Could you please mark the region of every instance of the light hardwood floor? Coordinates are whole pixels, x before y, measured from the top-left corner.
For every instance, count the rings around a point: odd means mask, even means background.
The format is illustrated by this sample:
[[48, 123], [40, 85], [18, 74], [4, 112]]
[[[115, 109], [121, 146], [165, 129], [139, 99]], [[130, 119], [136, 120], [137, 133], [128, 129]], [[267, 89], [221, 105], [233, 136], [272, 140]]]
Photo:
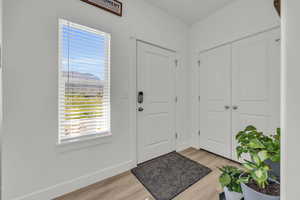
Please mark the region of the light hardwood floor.
[[[84, 188], [63, 196], [56, 199], [57, 200], [155, 200], [151, 195], [135, 177], [131, 172], [126, 172], [121, 174]], [[227, 165], [239, 166], [235, 163], [205, 151], [199, 150], [192, 148], [190, 148], [179, 153], [206, 166], [213, 170], [210, 174], [205, 177], [176, 197], [174, 200], [219, 200], [218, 195], [222, 190], [218, 183], [218, 177], [220, 173], [217, 168]]]

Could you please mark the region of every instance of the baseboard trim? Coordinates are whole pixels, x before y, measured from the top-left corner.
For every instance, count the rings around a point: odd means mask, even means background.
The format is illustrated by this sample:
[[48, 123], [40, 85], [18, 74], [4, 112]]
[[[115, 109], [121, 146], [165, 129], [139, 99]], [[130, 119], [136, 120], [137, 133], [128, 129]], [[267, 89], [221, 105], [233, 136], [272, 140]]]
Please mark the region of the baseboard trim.
[[24, 196], [13, 199], [14, 200], [47, 200], [55, 198], [87, 186], [96, 183], [105, 179], [119, 174], [127, 171], [135, 167], [136, 164], [132, 161], [128, 161], [115, 166], [94, 172], [90, 174], [79, 177], [69, 181], [63, 182], [53, 186], [34, 192]]
[[198, 143], [197, 145], [195, 142], [191, 142], [190, 146], [196, 149], [199, 149], [200, 148]]
[[186, 141], [186, 142], [181, 143], [177, 145], [176, 151], [182, 151], [191, 147], [190, 141]]

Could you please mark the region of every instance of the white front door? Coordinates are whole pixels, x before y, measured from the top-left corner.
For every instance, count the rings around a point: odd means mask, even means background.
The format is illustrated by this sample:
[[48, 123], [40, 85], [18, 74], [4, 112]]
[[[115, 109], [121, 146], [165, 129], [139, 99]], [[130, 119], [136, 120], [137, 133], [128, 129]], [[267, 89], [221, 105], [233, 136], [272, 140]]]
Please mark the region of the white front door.
[[137, 103], [138, 117], [137, 121], [138, 147], [138, 163], [140, 163], [175, 150], [175, 53], [164, 49], [141, 42], [137, 42], [137, 49]]
[[233, 146], [232, 150], [233, 154], [233, 159], [237, 160], [235, 148], [236, 148], [236, 142], [235, 137], [237, 133], [249, 125], [254, 125], [260, 130], [268, 134], [275, 131], [275, 129], [279, 127], [280, 107], [280, 44], [279, 40], [280, 36], [279, 30], [275, 30], [249, 38], [233, 44], [232, 49], [232, 84], [233, 88], [232, 93], [232, 101], [233, 109], [232, 114]]
[[210, 151], [228, 158], [231, 158], [231, 112], [230, 108], [231, 102], [231, 49], [230, 44], [204, 53], [200, 55], [200, 63], [201, 61], [200, 70], [200, 112], [200, 148]]

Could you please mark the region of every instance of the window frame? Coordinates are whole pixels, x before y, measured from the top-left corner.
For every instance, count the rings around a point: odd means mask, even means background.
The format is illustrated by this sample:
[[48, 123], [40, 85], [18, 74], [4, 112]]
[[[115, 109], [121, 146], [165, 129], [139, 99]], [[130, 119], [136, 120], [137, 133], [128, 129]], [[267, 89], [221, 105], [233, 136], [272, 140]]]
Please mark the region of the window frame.
[[[57, 145], [62, 145], [80, 142], [85, 142], [91, 140], [105, 139], [112, 136], [111, 125], [111, 72], [110, 74], [111, 68], [111, 34], [103, 31], [79, 24], [63, 19], [59, 19], [58, 22], [58, 94], [58, 126]], [[107, 41], [107, 48], [106, 46], [107, 56], [106, 72], [106, 76], [107, 80], [106, 83], [108, 88], [109, 102], [107, 113], [106, 113], [108, 121], [108, 129], [102, 132], [96, 133], [92, 133], [85, 135], [76, 136], [63, 138], [61, 130], [61, 114], [65, 114], [64, 113], [61, 108], [62, 104], [60, 94], [61, 90], [61, 86], [63, 79], [62, 80], [63, 58], [63, 25], [70, 25], [77, 28], [94, 33], [103, 35]]]

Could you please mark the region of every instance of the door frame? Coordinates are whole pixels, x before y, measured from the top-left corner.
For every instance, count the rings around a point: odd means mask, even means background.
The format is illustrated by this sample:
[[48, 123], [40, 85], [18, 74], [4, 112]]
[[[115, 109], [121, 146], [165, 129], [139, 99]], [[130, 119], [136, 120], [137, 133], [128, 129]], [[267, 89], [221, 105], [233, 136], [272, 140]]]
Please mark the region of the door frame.
[[[136, 96], [138, 91], [137, 90], [137, 54], [138, 52], [137, 43], [140, 42], [160, 48], [173, 52], [175, 55], [175, 59], [179, 62], [175, 70], [175, 96], [178, 96], [177, 85], [178, 81], [178, 77], [177, 75], [178, 69], [181, 65], [181, 60], [180, 54], [178, 50], [166, 47], [155, 42], [151, 42], [134, 36], [129, 36], [130, 44], [129, 50], [131, 54], [130, 59], [130, 67], [129, 78], [130, 76], [129, 85], [129, 101], [130, 107], [129, 105], [130, 111], [129, 110], [130, 117], [129, 130], [131, 134], [132, 139], [131, 140], [131, 159], [132, 157], [131, 163], [133, 164], [132, 168], [136, 167], [138, 163], [138, 129], [137, 106], [137, 98]], [[177, 107], [175, 104], [175, 132], [177, 131], [177, 126], [176, 122], [177, 116]], [[175, 151], [177, 148], [177, 142], [175, 139]], [[174, 138], [175, 134], [174, 132]]]

